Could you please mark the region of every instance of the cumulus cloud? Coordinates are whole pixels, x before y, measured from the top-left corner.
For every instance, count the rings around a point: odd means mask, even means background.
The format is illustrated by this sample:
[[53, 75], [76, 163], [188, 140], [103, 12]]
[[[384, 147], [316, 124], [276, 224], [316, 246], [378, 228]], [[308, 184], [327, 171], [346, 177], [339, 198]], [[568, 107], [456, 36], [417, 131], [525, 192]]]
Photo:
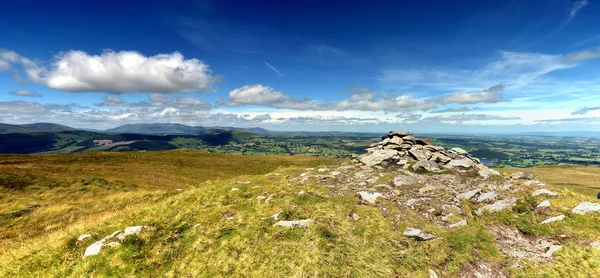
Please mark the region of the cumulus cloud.
[[591, 111], [600, 110], [600, 106], [596, 106], [598, 107], [584, 107], [574, 111], [570, 114], [575, 115], [582, 115], [586, 114]]
[[247, 85], [243, 87], [235, 89], [229, 92], [229, 102], [221, 102], [221, 105], [229, 106], [252, 105], [268, 105], [274, 102], [278, 101], [282, 101], [288, 99], [290, 95], [280, 92], [274, 91], [274, 89], [270, 87], [259, 84], [252, 85]]
[[36, 92], [28, 90], [24, 90], [20, 89], [22, 90], [18, 90], [10, 91], [9, 94], [11, 95], [18, 96], [35, 97], [41, 97], [41, 95]]
[[45, 68], [30, 60], [19, 55], [13, 51], [4, 50], [0, 52], [0, 69], [17, 63], [22, 65], [28, 78], [35, 82], [54, 89], [58, 89], [70, 92], [93, 92], [126, 93], [148, 92], [153, 93], [183, 93], [196, 91], [201, 92], [211, 91], [218, 78], [212, 75], [208, 65], [197, 59], [185, 59], [181, 53], [177, 52], [146, 57], [139, 52], [131, 51], [121, 51], [117, 52], [110, 50], [106, 51], [99, 55], [91, 55], [82, 51], [71, 50], [57, 55], [49, 68]]

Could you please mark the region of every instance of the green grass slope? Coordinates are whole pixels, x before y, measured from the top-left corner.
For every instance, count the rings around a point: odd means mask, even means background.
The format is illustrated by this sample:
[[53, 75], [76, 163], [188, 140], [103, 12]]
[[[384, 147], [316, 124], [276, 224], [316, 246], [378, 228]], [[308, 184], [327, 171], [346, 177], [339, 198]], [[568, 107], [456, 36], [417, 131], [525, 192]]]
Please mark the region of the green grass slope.
[[[336, 183], [336, 178], [327, 175], [345, 161], [310, 157], [250, 157], [210, 154], [188, 151], [168, 151], [148, 153], [104, 153], [48, 156], [0, 156], [3, 216], [12, 219], [1, 224], [0, 277], [335, 277], [428, 277], [431, 268], [444, 277], [466, 277], [482, 264], [499, 273], [516, 277], [592, 277], [600, 275], [600, 252], [582, 243], [600, 239], [600, 214], [572, 215], [569, 208], [588, 198], [550, 181], [564, 169], [560, 167], [541, 180], [549, 183], [548, 189], [559, 190], [564, 198], [554, 200], [551, 214], [562, 213], [568, 217], [565, 221], [544, 226], [537, 223], [547, 215], [531, 213], [532, 207], [542, 197], [530, 198], [531, 188], [522, 188], [523, 201], [512, 210], [481, 217], [467, 216], [468, 226], [451, 229], [436, 227], [410, 211], [400, 211], [393, 200], [381, 199], [375, 204], [362, 204], [354, 193], [344, 194], [345, 184]], [[522, 261], [519, 268], [512, 267], [513, 262], [500, 251], [493, 227], [516, 227], [529, 237], [546, 236], [561, 241], [563, 247], [552, 262], [536, 265], [536, 261]], [[141, 224], [153, 228], [127, 238], [118, 246], [104, 249], [98, 255], [81, 258], [87, 246], [120, 229]], [[439, 240], [417, 241], [403, 236], [404, 227], [424, 227], [439, 236]], [[279, 220], [313, 219], [310, 227], [289, 229], [275, 226], [270, 216], [280, 211]], [[388, 184], [399, 172], [381, 169], [374, 172], [381, 184]], [[400, 194], [421, 188], [420, 183], [397, 189]], [[600, 176], [600, 169], [579, 168], [593, 176]], [[462, 208], [468, 216], [475, 209], [468, 203], [463, 203]], [[305, 182], [298, 182], [307, 172], [315, 176]], [[41, 220], [49, 216], [58, 217], [55, 222], [46, 223]], [[92, 234], [89, 239], [77, 241], [80, 234]], [[21, 214], [7, 208], [21, 206]], [[330, 167], [321, 172], [318, 167]], [[593, 186], [591, 178], [587, 184]]]

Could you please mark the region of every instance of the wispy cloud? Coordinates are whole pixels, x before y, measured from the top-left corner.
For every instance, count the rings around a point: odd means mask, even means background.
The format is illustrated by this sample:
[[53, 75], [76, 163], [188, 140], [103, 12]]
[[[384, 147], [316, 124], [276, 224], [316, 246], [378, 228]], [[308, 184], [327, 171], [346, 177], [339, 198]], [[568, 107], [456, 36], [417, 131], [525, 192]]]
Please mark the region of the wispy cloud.
[[584, 107], [572, 112], [571, 114], [574, 115], [582, 115], [586, 114], [591, 111], [600, 110], [600, 106], [596, 107]]
[[36, 92], [28, 90], [17, 90], [13, 91], [10, 91], [9, 94], [11, 95], [18, 96], [35, 97], [41, 97], [41, 95]]
[[577, 1], [570, 7], [569, 12], [569, 17], [568, 22], [569, 22], [574, 19], [579, 11], [580, 10], [589, 4], [589, 1], [587, 0], [580, 0], [578, 1]]
[[266, 65], [268, 67], [280, 76], [283, 77], [285, 77], [279, 70], [267, 62], [265, 60], [264, 62]]

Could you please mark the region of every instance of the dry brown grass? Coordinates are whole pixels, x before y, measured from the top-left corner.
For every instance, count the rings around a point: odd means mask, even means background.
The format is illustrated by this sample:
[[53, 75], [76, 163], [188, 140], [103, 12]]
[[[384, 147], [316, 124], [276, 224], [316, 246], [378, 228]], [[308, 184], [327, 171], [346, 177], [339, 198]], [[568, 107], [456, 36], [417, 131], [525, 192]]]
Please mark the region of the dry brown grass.
[[509, 175], [516, 172], [523, 171], [533, 172], [536, 176], [537, 179], [549, 184], [574, 191], [588, 197], [592, 200], [595, 200], [598, 192], [600, 192], [600, 167], [581, 166], [571, 165], [559, 166], [543, 166], [524, 169], [516, 168], [507, 168], [499, 169], [500, 172], [505, 175]]
[[265, 157], [216, 154], [189, 150], [119, 153], [87, 153], [63, 155], [0, 155], [0, 248], [5, 241], [12, 241], [16, 238], [23, 240], [54, 231], [88, 218], [102, 218], [103, 214], [115, 212], [136, 204], [152, 202], [179, 189], [186, 189], [197, 186], [208, 180], [225, 179], [243, 175], [258, 175], [271, 172], [280, 167], [294, 166], [303, 167], [313, 167], [321, 165], [339, 164], [341, 160], [329, 158], [311, 157], [273, 156]]

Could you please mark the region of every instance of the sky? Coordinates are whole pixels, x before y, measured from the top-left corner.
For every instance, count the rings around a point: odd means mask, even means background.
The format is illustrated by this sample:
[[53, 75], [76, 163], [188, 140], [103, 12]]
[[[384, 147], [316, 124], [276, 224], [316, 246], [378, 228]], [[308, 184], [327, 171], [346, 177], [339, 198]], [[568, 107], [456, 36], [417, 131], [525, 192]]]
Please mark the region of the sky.
[[105, 129], [131, 123], [175, 123], [206, 126], [261, 127], [272, 130], [385, 132], [395, 130], [435, 133], [507, 133], [541, 131], [600, 131], [600, 0], [492, 1], [277, 1], [208, 1], [41, 1], [21, 0], [4, 2], [0, 11], [0, 122], [11, 124], [50, 122], [80, 128]]

